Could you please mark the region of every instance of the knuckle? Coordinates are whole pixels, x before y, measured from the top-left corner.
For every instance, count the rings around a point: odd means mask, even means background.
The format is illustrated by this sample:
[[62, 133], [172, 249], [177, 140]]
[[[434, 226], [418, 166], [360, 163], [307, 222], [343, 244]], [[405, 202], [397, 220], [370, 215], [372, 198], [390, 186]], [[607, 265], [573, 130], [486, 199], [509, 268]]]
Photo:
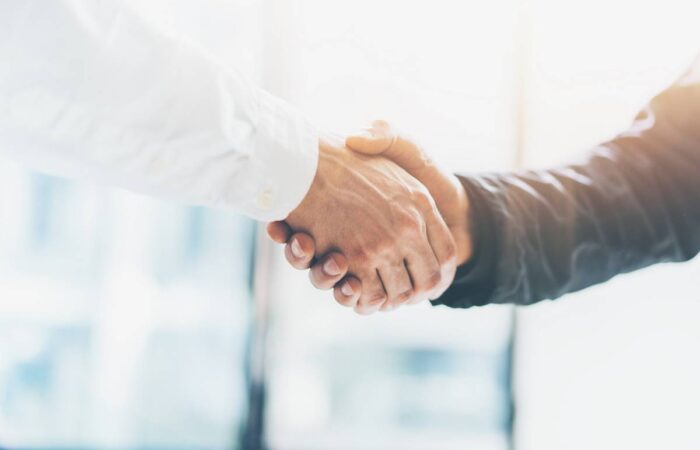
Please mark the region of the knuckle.
[[418, 189], [413, 194], [412, 199], [415, 205], [423, 211], [430, 210], [434, 208], [434, 202], [432, 197], [426, 189]]
[[413, 289], [409, 289], [399, 294], [398, 294], [392, 303], [402, 304], [410, 300], [413, 295]]
[[412, 214], [405, 210], [404, 210], [397, 214], [397, 228], [401, 234], [409, 234], [417, 232], [421, 229], [421, 222], [419, 219], [417, 214]]
[[435, 162], [432, 156], [424, 151], [423, 148], [416, 144], [416, 145], [419, 149], [421, 155], [422, 161], [422, 167], [424, 168], [428, 167], [436, 165], [435, 164]]
[[394, 235], [382, 237], [375, 236], [373, 241], [367, 245], [363, 252], [364, 256], [362, 261], [366, 267], [377, 267], [383, 264], [387, 257], [396, 250], [398, 240], [400, 239], [401, 231], [399, 231]]
[[364, 305], [369, 306], [374, 306], [379, 305], [386, 301], [387, 298], [386, 293], [380, 291], [376, 291], [367, 294], [365, 298]]
[[354, 307], [354, 311], [359, 315], [365, 316], [369, 315], [373, 313], [372, 309], [365, 306], [359, 305], [358, 305]]
[[374, 255], [369, 246], [363, 246], [365, 247], [356, 248], [345, 252], [348, 261], [353, 267], [360, 268], [365, 268], [370, 266], [374, 259]]
[[437, 270], [432, 272], [426, 277], [425, 282], [425, 290], [431, 290], [435, 288], [441, 284], [442, 276], [441, 271]]
[[365, 262], [372, 266], [377, 266], [381, 260], [383, 255], [391, 248], [391, 244], [383, 239], [377, 239], [368, 246], [365, 252]]
[[442, 264], [446, 264], [450, 262], [456, 258], [457, 254], [457, 247], [455, 242], [451, 238], [445, 245], [443, 252], [445, 261]]
[[413, 305], [423, 302], [427, 300], [428, 300], [428, 296], [423, 293], [416, 295], [408, 302], [408, 304]]

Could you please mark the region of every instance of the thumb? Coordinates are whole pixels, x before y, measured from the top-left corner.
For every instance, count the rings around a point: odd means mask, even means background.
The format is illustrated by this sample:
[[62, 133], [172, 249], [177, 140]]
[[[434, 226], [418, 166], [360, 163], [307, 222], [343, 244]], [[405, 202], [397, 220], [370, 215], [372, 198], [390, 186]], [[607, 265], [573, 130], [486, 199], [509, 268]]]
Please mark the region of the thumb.
[[356, 152], [374, 155], [380, 154], [394, 162], [419, 180], [425, 182], [422, 178], [433, 173], [436, 169], [429, 156], [423, 151], [421, 147], [411, 140], [396, 134], [388, 123], [384, 121], [374, 121], [371, 127], [347, 138], [346, 146]]
[[359, 153], [371, 155], [378, 155], [390, 150], [393, 144], [395, 137], [391, 129], [387, 123], [382, 121], [374, 121], [371, 126], [347, 137], [346, 142], [347, 147]]

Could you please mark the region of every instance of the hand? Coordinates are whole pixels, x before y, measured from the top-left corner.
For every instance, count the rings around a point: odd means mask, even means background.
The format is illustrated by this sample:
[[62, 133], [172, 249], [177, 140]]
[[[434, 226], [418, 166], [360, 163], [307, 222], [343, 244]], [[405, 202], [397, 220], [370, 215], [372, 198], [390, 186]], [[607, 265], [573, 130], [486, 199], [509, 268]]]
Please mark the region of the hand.
[[[397, 136], [385, 122], [378, 121], [369, 129], [347, 139], [347, 146], [358, 152], [376, 155], [381, 154], [395, 162], [425, 185], [433, 196], [437, 206], [452, 234], [457, 247], [457, 264], [464, 264], [471, 257], [472, 245], [468, 223], [468, 199], [466, 193], [455, 176], [441, 171], [415, 143], [401, 136]], [[347, 262], [342, 253], [332, 252], [313, 262], [316, 251], [313, 238], [301, 232], [294, 234], [284, 222], [275, 222], [268, 225], [268, 233], [276, 242], [287, 243], [285, 253], [290, 264], [299, 269], [311, 267], [310, 276], [313, 284], [319, 288], [328, 289], [335, 286], [334, 296], [338, 302], [344, 305], [354, 305], [363, 289], [362, 283], [355, 277], [347, 276]], [[414, 297], [414, 301], [421, 301], [421, 297]]]
[[[327, 258], [312, 274], [323, 268], [332, 274], [351, 273], [357, 278], [348, 284], [357, 286], [359, 292], [356, 302], [344, 302], [360, 313], [370, 313], [380, 309], [390, 309], [418, 296], [438, 296], [445, 290], [454, 276], [456, 248], [450, 232], [427, 189], [405, 171], [389, 160], [356, 153], [328, 140], [322, 140], [319, 149], [319, 161], [315, 179], [303, 202], [285, 219], [287, 230], [312, 234], [315, 240], [303, 239], [291, 242], [286, 251], [288, 256], [308, 250], [309, 243], [314, 253], [323, 254], [338, 250], [348, 258]], [[361, 280], [361, 287], [355, 282]]]
[[457, 247], [457, 265], [463, 264], [471, 257], [472, 245], [468, 223], [468, 211], [469, 205], [468, 198], [463, 186], [454, 174], [446, 172], [436, 165], [427, 153], [415, 142], [394, 132], [388, 123], [384, 121], [374, 121], [371, 127], [353, 136], [347, 137], [346, 146], [357, 152], [373, 155], [381, 155], [393, 161], [427, 187], [435, 202], [440, 213], [451, 231]]

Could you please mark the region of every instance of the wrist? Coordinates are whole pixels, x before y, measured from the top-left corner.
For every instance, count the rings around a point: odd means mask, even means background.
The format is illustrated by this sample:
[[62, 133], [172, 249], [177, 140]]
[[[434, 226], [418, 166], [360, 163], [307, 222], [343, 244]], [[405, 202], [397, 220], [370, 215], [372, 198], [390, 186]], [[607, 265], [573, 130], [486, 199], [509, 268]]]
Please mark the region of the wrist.
[[319, 137], [317, 147], [317, 160], [316, 169], [310, 185], [304, 197], [295, 210], [290, 213], [288, 219], [298, 216], [300, 212], [306, 210], [315, 200], [325, 188], [328, 183], [328, 168], [333, 165], [328, 161], [337, 150], [329, 143], [327, 138]]
[[457, 216], [463, 219], [452, 230], [457, 250], [457, 265], [459, 266], [469, 262], [473, 254], [473, 237], [471, 232], [470, 206], [468, 195], [465, 189], [456, 177], [452, 176], [456, 184], [457, 198], [456, 204]]

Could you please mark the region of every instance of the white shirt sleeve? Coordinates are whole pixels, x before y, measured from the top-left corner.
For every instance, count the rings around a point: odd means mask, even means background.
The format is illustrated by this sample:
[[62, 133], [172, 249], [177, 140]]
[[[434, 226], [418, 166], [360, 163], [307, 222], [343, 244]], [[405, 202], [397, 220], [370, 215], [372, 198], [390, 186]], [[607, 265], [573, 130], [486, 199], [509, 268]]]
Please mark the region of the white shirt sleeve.
[[203, 205], [233, 208], [258, 220], [282, 219], [300, 203], [314, 179], [318, 155], [318, 134], [297, 110], [246, 82], [240, 75], [219, 64], [202, 51], [188, 43], [162, 33], [119, 1], [57, 0], [49, 1], [0, 1], [0, 150], [39, 170], [59, 175], [97, 180], [145, 193]]

